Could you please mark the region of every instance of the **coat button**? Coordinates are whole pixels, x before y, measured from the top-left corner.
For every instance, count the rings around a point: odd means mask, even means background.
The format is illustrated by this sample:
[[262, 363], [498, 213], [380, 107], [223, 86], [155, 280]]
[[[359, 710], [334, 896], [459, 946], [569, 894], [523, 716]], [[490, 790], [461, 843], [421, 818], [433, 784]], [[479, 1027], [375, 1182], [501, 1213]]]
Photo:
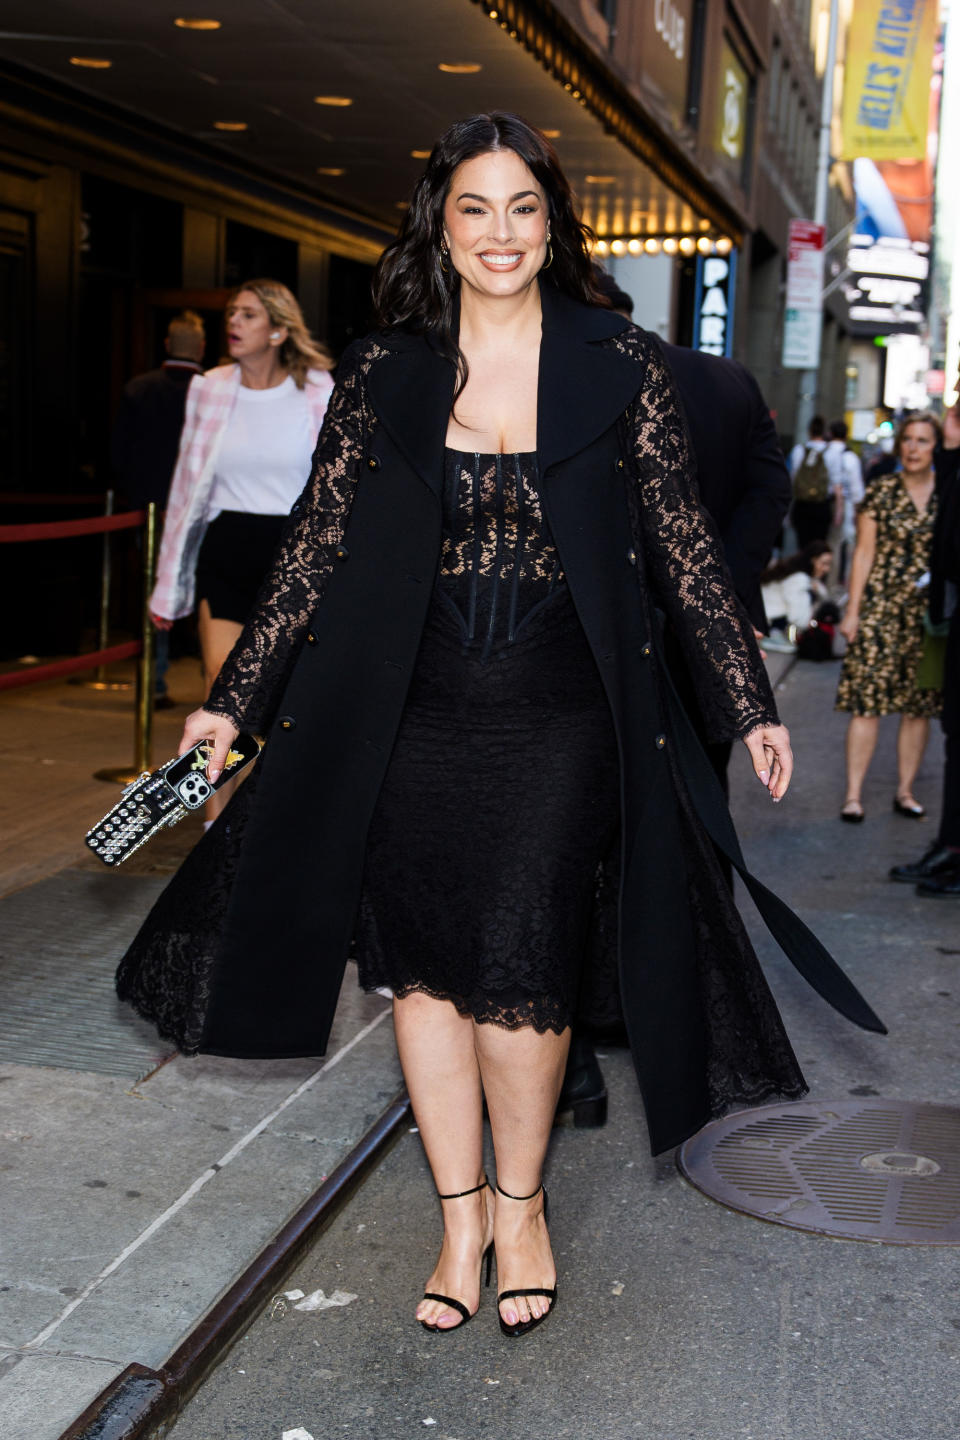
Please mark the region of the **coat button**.
[[655, 744], [658, 749], [663, 749], [666, 745], [666, 737], [664, 734], [660, 734], [655, 737]]
[[637, 554], [634, 548], [630, 548], [627, 552], [626, 557], [628, 562], [631, 566], [635, 566], [637, 563]]
[[623, 471], [625, 462], [621, 456], [616, 462], [616, 469], [619, 471]]
[[372, 471], [376, 471], [380, 469], [381, 463], [380, 459], [375, 455], [370, 455], [367, 459], [367, 468]]
[[289, 716], [285, 716], [280, 719], [279, 724], [280, 728], [285, 731], [289, 731], [296, 728], [296, 721], [294, 717]]
[[641, 654], [643, 658], [649, 658], [652, 652], [651, 644], [647, 643], [642, 646]]
[[338, 561], [344, 562], [349, 559], [349, 550], [345, 545], [341, 544], [336, 547], [335, 555]]
[[309, 645], [315, 645], [317, 642], [317, 638], [313, 631], [308, 631], [306, 636], [306, 640]]

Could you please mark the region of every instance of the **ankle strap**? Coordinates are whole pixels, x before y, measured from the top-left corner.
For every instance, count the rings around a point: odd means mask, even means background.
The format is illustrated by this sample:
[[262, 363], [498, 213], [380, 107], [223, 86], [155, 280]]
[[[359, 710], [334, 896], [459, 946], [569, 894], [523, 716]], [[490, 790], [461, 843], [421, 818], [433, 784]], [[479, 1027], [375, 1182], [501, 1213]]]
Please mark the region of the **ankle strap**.
[[507, 1198], [518, 1201], [528, 1201], [534, 1198], [543, 1190], [543, 1186], [542, 1181], [530, 1195], [522, 1196], [513, 1195], [503, 1189], [497, 1180], [495, 1188], [497, 1192]]
[[470, 1189], [449, 1194], [438, 1194], [438, 1198], [442, 1200], [457, 1198], [461, 1198], [481, 1191], [489, 1185], [489, 1181], [485, 1175], [482, 1182], [478, 1185]]

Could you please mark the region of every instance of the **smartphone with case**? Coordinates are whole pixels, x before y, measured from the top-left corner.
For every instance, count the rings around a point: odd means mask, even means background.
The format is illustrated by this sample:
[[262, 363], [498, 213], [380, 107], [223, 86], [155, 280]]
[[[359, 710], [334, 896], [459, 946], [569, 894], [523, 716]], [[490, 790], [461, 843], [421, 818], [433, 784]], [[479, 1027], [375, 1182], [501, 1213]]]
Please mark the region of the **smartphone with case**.
[[173, 758], [153, 772], [145, 772], [123, 789], [119, 802], [86, 834], [85, 843], [108, 866], [118, 865], [162, 828], [173, 827], [192, 810], [200, 809], [218, 789], [241, 773], [255, 760], [261, 749], [261, 742], [253, 735], [239, 734], [231, 745], [221, 775], [212, 784], [205, 771], [212, 751], [211, 741], [201, 741], [182, 756]]

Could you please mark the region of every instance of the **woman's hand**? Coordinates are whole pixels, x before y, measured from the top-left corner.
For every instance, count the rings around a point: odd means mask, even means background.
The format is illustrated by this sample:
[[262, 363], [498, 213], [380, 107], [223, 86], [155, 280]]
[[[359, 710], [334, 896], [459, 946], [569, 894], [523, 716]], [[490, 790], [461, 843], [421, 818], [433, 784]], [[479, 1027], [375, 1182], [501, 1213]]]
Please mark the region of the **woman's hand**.
[[150, 618], [155, 628], [162, 631], [168, 631], [172, 629], [174, 622], [173, 620], [159, 615], [151, 610], [150, 613]]
[[211, 784], [216, 781], [223, 769], [230, 747], [240, 730], [226, 717], [213, 714], [201, 708], [188, 715], [177, 755], [182, 755], [203, 740], [211, 742], [212, 750], [206, 768], [207, 777]]
[[784, 797], [789, 785], [793, 768], [793, 758], [789, 734], [784, 725], [759, 726], [743, 737], [743, 742], [750, 753], [755, 772], [766, 787], [775, 803]]
[[859, 618], [857, 614], [848, 611], [838, 626], [839, 633], [844, 636], [848, 643], [852, 643], [856, 637], [859, 627]]

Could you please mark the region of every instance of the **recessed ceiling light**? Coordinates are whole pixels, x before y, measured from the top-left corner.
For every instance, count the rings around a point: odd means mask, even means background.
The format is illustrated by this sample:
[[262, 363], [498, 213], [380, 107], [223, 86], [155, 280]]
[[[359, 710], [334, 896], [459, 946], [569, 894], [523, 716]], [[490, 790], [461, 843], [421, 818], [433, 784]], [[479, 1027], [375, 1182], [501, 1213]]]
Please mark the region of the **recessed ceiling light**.
[[317, 173], [321, 175], [332, 177], [338, 177], [343, 176], [346, 172], [344, 167], [322, 166], [317, 168]]
[[613, 184], [617, 182], [617, 177], [613, 175], [593, 174], [586, 174], [585, 179], [587, 184]]
[[545, 138], [552, 139], [560, 138], [562, 133], [560, 129], [542, 129], [541, 133]]
[[472, 62], [442, 62], [438, 64], [438, 69], [444, 73], [455, 74], [474, 74], [480, 72], [483, 68], [480, 63]]
[[248, 130], [248, 122], [230, 121], [213, 121], [214, 128], [220, 131], [231, 132], [240, 132]]
[[221, 28], [222, 22], [216, 19], [193, 17], [179, 17], [174, 20], [175, 27], [189, 30], [204, 31], [214, 31]]
[[337, 108], [345, 108], [350, 106], [354, 103], [351, 97], [335, 95], [318, 95], [314, 97], [314, 103], [319, 105]]
[[431, 150], [425, 149], [415, 149], [410, 152], [412, 158], [419, 159], [428, 159], [432, 153]]
[[112, 67], [113, 62], [111, 59], [95, 57], [79, 56], [71, 56], [69, 60], [70, 64], [81, 68], [98, 69], [106, 70]]

